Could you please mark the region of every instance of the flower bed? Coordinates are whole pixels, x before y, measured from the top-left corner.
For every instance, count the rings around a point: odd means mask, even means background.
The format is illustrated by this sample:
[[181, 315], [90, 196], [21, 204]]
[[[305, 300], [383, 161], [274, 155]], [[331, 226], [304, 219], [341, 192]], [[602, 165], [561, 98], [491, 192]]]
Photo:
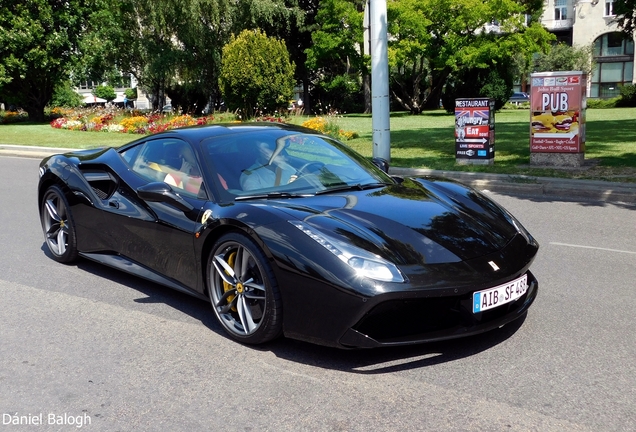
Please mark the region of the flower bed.
[[215, 120], [215, 116], [210, 116], [195, 118], [187, 114], [183, 115], [162, 114], [154, 112], [150, 113], [143, 113], [139, 111], [127, 111], [119, 109], [96, 108], [70, 110], [61, 108], [54, 108], [50, 113], [61, 116], [49, 123], [53, 128], [70, 130], [114, 132], [138, 134], [149, 134], [187, 126], [212, 124]]
[[340, 128], [336, 121], [330, 118], [326, 118], [321, 116], [317, 116], [306, 121], [301, 126], [309, 128], [331, 136], [340, 140], [348, 140], [359, 137], [357, 133], [352, 131], [345, 131]]
[[[80, 131], [94, 131], [139, 134], [151, 134], [188, 126], [213, 124], [221, 122], [236, 121], [233, 115], [207, 116], [195, 118], [187, 114], [180, 115], [159, 113], [155, 112], [145, 113], [135, 110], [131, 111], [114, 108], [93, 108], [75, 109], [55, 108], [51, 110], [51, 115], [60, 116], [50, 123], [53, 128]], [[304, 122], [302, 126], [313, 129], [341, 140], [347, 140], [358, 137], [357, 133], [340, 129], [336, 121], [332, 118], [316, 117]], [[286, 123], [289, 119], [279, 116], [262, 116], [253, 120], [260, 122], [267, 122]]]
[[28, 114], [22, 110], [16, 111], [8, 111], [0, 112], [0, 124], [9, 124], [14, 123], [23, 122], [28, 120]]

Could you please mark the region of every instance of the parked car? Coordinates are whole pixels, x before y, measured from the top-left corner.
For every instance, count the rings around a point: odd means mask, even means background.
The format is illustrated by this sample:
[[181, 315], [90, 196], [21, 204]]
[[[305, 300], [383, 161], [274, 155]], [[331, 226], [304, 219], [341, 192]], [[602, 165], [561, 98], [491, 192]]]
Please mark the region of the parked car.
[[484, 194], [447, 178], [389, 176], [385, 160], [368, 161], [345, 145], [315, 131], [284, 124], [238, 123], [177, 129], [141, 138], [121, 147], [84, 150], [51, 156], [41, 162], [38, 190], [39, 210], [47, 253], [53, 259], [67, 264], [80, 258], [92, 260], [209, 301], [214, 314], [229, 337], [244, 343], [260, 344], [282, 336], [343, 348], [403, 345], [461, 337], [491, 330], [524, 316], [538, 294], [538, 283], [529, 269], [540, 246], [515, 217]]
[[514, 103], [517, 104], [521, 103], [528, 102], [530, 101], [530, 97], [528, 93], [522, 92], [514, 92], [512, 96], [509, 98], [508, 102]]

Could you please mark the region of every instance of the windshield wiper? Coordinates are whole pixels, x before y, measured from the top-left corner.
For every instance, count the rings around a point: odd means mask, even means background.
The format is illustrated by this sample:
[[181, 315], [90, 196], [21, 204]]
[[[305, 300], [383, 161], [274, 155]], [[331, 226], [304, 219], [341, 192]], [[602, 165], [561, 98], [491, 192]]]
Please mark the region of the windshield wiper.
[[319, 195], [336, 192], [355, 190], [360, 191], [369, 189], [373, 189], [391, 185], [394, 183], [376, 182], [378, 183], [373, 183], [363, 184], [359, 183], [352, 185], [345, 185], [319, 191], [316, 192], [315, 195]]
[[235, 201], [249, 200], [258, 199], [266, 199], [289, 198], [294, 198], [311, 196], [312, 195], [284, 192], [270, 192], [268, 193], [239, 196], [235, 197]]

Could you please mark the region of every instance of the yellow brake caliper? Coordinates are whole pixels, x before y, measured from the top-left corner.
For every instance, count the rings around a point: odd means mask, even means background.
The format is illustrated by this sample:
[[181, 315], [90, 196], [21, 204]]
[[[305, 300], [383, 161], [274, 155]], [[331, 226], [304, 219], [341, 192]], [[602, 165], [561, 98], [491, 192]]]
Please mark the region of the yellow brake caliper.
[[[233, 268], [236, 256], [236, 252], [232, 252], [229, 256], [227, 260], [228, 265]], [[233, 285], [223, 281], [223, 285], [224, 293], [225, 293], [233, 289]], [[232, 302], [235, 297], [234, 295], [230, 295], [227, 299], [228, 304]], [[237, 312], [237, 311], [236, 307], [232, 307], [232, 312]], [[226, 271], [225, 271], [228, 276], [230, 276], [228, 272]]]

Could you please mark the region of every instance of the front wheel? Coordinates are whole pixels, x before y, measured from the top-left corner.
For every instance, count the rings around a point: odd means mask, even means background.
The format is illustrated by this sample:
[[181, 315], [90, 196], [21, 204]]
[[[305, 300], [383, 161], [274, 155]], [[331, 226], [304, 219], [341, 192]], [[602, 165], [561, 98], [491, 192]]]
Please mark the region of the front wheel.
[[232, 338], [243, 343], [258, 344], [273, 340], [282, 333], [282, 304], [277, 284], [272, 269], [260, 248], [247, 236], [237, 233], [230, 233], [221, 237], [212, 248], [207, 267], [209, 297], [216, 316], [224, 328]]
[[78, 253], [75, 232], [75, 228], [69, 205], [62, 190], [57, 186], [51, 186], [46, 192], [43, 197], [40, 210], [41, 218], [41, 223], [45, 238], [46, 244], [54, 259], [59, 262], [68, 263], [77, 259]]

